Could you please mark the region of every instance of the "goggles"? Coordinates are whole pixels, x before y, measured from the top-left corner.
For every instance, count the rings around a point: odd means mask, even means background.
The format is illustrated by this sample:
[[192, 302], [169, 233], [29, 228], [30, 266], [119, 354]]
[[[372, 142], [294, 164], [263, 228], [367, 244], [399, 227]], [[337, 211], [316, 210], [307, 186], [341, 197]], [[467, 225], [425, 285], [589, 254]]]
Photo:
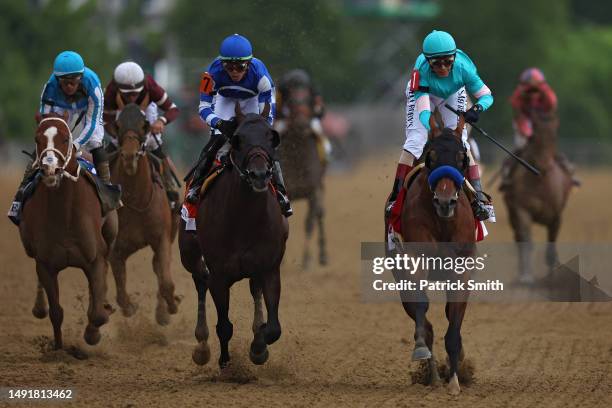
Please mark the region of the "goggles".
[[245, 72], [249, 64], [248, 61], [225, 61], [221, 64], [225, 70], [229, 72]]
[[435, 68], [450, 67], [451, 67], [455, 61], [455, 55], [448, 55], [450, 56], [437, 57], [428, 59], [429, 65]]

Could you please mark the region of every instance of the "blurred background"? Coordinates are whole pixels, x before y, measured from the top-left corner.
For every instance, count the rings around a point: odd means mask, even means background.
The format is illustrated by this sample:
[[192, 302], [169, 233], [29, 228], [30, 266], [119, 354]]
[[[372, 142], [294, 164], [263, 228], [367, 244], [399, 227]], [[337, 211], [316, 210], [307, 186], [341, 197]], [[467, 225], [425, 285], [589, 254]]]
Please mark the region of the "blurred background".
[[[197, 114], [199, 75], [217, 54], [220, 40], [237, 31], [252, 40], [255, 55], [264, 61], [275, 79], [296, 66], [310, 71], [329, 107], [328, 125], [336, 129], [335, 152], [338, 163], [350, 164], [367, 153], [386, 148], [399, 150], [404, 137], [404, 89], [424, 36], [433, 29], [447, 30], [455, 36], [458, 46], [469, 54], [496, 98], [493, 108], [483, 116], [481, 126], [511, 146], [511, 111], [508, 100], [524, 67], [540, 66], [559, 98], [561, 146], [571, 159], [582, 165], [605, 164], [612, 156], [612, 117], [607, 113], [612, 104], [612, 2], [569, 0], [459, 1], [445, 0], [321, 0], [299, 1], [275, 0], [29, 0], [22, 1], [0, 0], [0, 150], [4, 161], [26, 162], [20, 151], [31, 142], [40, 93], [51, 72], [55, 55], [69, 48], [82, 54], [86, 63], [107, 85], [117, 64], [127, 59], [137, 61], [164, 86], [181, 110], [180, 120], [168, 127], [166, 142], [176, 161], [188, 166], [205, 142], [208, 134]], [[482, 139], [483, 161], [500, 161], [501, 153]]]

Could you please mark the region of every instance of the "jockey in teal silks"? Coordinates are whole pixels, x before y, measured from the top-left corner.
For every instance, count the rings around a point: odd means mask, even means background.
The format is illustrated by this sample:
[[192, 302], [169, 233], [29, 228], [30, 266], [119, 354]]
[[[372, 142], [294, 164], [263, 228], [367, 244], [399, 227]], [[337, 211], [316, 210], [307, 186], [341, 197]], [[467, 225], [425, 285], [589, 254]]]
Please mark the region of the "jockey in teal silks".
[[[465, 122], [472, 123], [477, 122], [481, 113], [489, 108], [494, 101], [490, 90], [479, 76], [475, 65], [465, 52], [458, 49], [452, 36], [446, 32], [433, 30], [424, 40], [422, 53], [417, 59], [406, 90], [407, 101], [406, 110], [406, 140], [399, 160], [392, 192], [388, 200], [387, 214], [392, 212], [397, 197], [406, 176], [413, 168], [417, 159], [422, 155], [430, 129], [429, 120], [434, 110], [438, 109], [445, 127], [456, 129], [459, 117], [443, 105], [447, 104], [459, 111], [464, 111]], [[471, 203], [477, 220], [494, 220], [493, 208], [482, 190], [478, 165], [471, 154], [467, 138], [467, 130], [464, 129], [462, 136], [469, 158], [468, 180], [475, 190], [477, 198]], [[476, 100], [472, 107], [466, 111], [467, 99], [466, 89]]]

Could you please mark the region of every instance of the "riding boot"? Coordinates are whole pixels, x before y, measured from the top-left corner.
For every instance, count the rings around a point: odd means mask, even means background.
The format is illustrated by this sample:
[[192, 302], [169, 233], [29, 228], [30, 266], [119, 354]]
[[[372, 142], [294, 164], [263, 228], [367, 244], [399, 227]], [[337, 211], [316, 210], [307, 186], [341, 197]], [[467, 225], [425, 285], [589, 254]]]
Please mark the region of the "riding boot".
[[575, 176], [575, 168], [573, 164], [569, 160], [562, 152], [557, 152], [555, 156], [556, 161], [558, 162], [564, 172], [565, 171], [570, 177], [573, 185], [577, 186], [581, 186], [581, 180]]
[[15, 195], [11, 206], [8, 213], [8, 217], [14, 224], [18, 226], [20, 222], [23, 202], [26, 190], [27, 190], [33, 181], [36, 174], [38, 170], [33, 168], [33, 163], [31, 160], [27, 165], [21, 182]]
[[279, 161], [275, 160], [273, 168], [273, 182], [275, 186], [278, 200], [280, 205], [282, 214], [286, 217], [292, 216], [293, 212], [290, 201], [287, 194], [282, 174], [281, 166]]
[[92, 149], [91, 152], [94, 164], [98, 178], [105, 184], [109, 185], [111, 184], [110, 175], [110, 170], [108, 158], [106, 150], [102, 147], [97, 147], [99, 148]]
[[407, 175], [413, 168], [413, 166], [401, 163], [398, 163], [394, 182], [393, 186], [392, 191], [387, 200], [387, 204], [385, 208], [385, 215], [387, 218], [390, 214], [398, 194], [404, 182], [404, 180]]
[[227, 139], [222, 135], [212, 135], [208, 144], [204, 147], [197, 165], [192, 171], [191, 177], [191, 181], [189, 184], [189, 189], [185, 198], [185, 201], [192, 204], [198, 204], [200, 191], [205, 180], [214, 162], [215, 157], [220, 148], [224, 145]]
[[161, 172], [161, 176], [163, 185], [167, 195], [170, 206], [173, 211], [178, 209], [179, 201], [179, 194], [178, 189], [180, 185], [177, 186], [177, 183], [172, 173], [168, 160], [167, 156], [163, 150], [160, 144], [157, 149], [150, 152], [162, 161]]
[[478, 167], [477, 164], [469, 167], [469, 181], [475, 191], [475, 198], [471, 204], [475, 218], [481, 221], [487, 220], [491, 222], [495, 222], [495, 216], [494, 209], [488, 197], [483, 191], [480, 179]]

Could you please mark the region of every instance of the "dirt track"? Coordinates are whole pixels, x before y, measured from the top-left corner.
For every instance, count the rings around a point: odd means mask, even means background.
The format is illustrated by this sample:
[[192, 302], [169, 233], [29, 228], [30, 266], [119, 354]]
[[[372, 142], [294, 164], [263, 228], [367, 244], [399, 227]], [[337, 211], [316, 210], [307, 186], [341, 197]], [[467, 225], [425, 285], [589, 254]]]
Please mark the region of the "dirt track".
[[[150, 265], [151, 252], [141, 251], [128, 262], [128, 288], [140, 305], [136, 316], [128, 320], [116, 312], [102, 329], [103, 337], [99, 345], [91, 348], [82, 340], [87, 302], [86, 278], [80, 271], [71, 269], [60, 273], [60, 294], [65, 313], [63, 328], [66, 343], [82, 360], [65, 351], [48, 351], [52, 332], [49, 320], [36, 320], [31, 314], [35, 288], [34, 264], [23, 251], [16, 228], [3, 216], [0, 222], [0, 387], [73, 387], [78, 406], [174, 406], [385, 406], [436, 407], [442, 406], [499, 407], [563, 406], [597, 407], [612, 406], [612, 304], [473, 304], [468, 309], [463, 331], [464, 347], [476, 370], [474, 383], [457, 398], [448, 396], [443, 387], [433, 389], [410, 382], [413, 325], [399, 304], [366, 304], [361, 301], [359, 274], [360, 242], [381, 240], [381, 205], [388, 192], [395, 154], [363, 163], [350, 175], [333, 175], [327, 180], [327, 219], [331, 266], [306, 272], [300, 270], [303, 204], [298, 204], [291, 225], [290, 240], [284, 266], [280, 316], [283, 332], [281, 339], [270, 347], [270, 361], [260, 368], [252, 365], [247, 356], [251, 335], [252, 303], [246, 281], [233, 287], [230, 314], [235, 333], [230, 345], [233, 365], [229, 376], [220, 379], [217, 366], [218, 344], [214, 330], [216, 319], [211, 299], [207, 298], [212, 358], [208, 365], [200, 368], [191, 362], [196, 312], [196, 294], [189, 274], [181, 268], [176, 244], [172, 270], [178, 293], [185, 297], [170, 325], [163, 328], [155, 325], [154, 312], [156, 283]], [[584, 187], [570, 197], [560, 240], [612, 242], [612, 217], [609, 212], [609, 202], [612, 197], [608, 171], [583, 171]], [[510, 241], [511, 235], [501, 200], [497, 199], [498, 224], [490, 228], [491, 241]], [[428, 314], [436, 331], [436, 349], [442, 356], [445, 321], [441, 305], [432, 305]], [[17, 172], [0, 175], [1, 209], [7, 209], [17, 181]], [[109, 299], [114, 301], [114, 284], [109, 283]]]

